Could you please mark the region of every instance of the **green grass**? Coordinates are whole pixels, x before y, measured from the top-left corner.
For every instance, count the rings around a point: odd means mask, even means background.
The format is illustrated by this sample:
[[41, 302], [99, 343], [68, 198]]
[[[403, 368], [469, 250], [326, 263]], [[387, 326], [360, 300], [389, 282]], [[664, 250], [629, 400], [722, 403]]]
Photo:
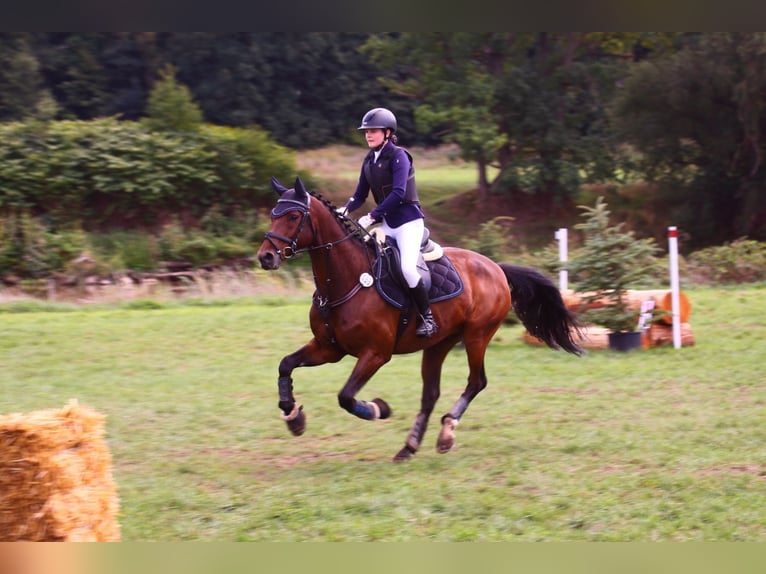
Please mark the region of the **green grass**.
[[421, 450], [409, 464], [394, 464], [389, 460], [401, 446], [419, 405], [419, 355], [394, 357], [360, 393], [360, 399], [385, 398], [395, 410], [391, 420], [371, 422], [356, 419], [338, 407], [336, 397], [354, 361], [295, 371], [296, 393], [309, 418], [305, 436], [291, 437], [277, 410], [276, 368], [281, 357], [308, 341], [307, 311], [310, 299], [245, 299], [210, 305], [170, 303], [144, 308], [140, 305], [20, 310], [1, 314], [0, 351], [0, 412], [20, 412], [62, 406], [73, 397], [107, 415], [108, 438], [120, 491], [122, 539], [136, 541], [226, 540], [259, 541], [493, 541], [504, 540], [629, 541], [672, 540], [765, 541], [766, 533], [766, 390], [762, 364], [766, 345], [766, 287], [686, 290], [693, 307], [691, 322], [697, 345], [679, 350], [664, 348], [625, 354], [595, 350], [582, 359], [523, 343], [520, 326], [505, 326], [494, 339], [487, 357], [488, 388], [472, 403], [457, 430], [457, 445], [450, 454], [438, 455], [434, 448], [439, 418], [462, 392], [466, 374], [464, 352], [455, 349], [444, 365], [442, 396]]

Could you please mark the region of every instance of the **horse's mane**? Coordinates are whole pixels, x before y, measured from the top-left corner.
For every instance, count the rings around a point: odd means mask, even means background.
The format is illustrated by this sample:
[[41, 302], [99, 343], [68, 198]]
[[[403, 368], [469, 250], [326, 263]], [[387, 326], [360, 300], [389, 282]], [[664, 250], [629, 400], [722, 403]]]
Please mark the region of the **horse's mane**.
[[313, 198], [319, 201], [327, 208], [338, 223], [342, 225], [344, 229], [363, 245], [365, 244], [361, 228], [353, 223], [350, 218], [342, 216], [336, 211], [337, 207], [329, 200], [325, 198], [318, 192], [306, 190]]

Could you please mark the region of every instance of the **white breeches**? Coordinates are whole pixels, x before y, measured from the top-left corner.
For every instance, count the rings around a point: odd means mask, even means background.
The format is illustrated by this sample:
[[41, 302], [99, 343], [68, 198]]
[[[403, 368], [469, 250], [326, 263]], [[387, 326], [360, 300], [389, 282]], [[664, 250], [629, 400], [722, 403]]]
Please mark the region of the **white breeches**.
[[421, 218], [408, 222], [396, 228], [389, 227], [385, 220], [381, 223], [381, 227], [387, 236], [394, 238], [398, 245], [400, 251], [401, 267], [402, 273], [410, 288], [414, 288], [420, 280], [420, 276], [417, 269], [417, 265], [421, 243], [424, 231], [424, 220]]

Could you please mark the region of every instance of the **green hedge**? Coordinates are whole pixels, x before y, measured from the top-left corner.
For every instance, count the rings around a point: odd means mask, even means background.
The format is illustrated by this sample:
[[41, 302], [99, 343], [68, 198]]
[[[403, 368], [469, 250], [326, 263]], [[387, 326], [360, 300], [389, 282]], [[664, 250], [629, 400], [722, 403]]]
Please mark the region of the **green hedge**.
[[766, 280], [766, 242], [761, 242], [745, 238], [741, 238], [720, 246], [709, 247], [693, 253], [687, 258], [689, 272], [698, 283], [723, 284], [732, 284], [758, 282]]
[[0, 124], [0, 212], [23, 210], [45, 215], [51, 222], [59, 224], [81, 222], [85, 228], [146, 226], [161, 223], [170, 214], [186, 214], [199, 217], [215, 204], [227, 212], [266, 202], [271, 175], [289, 182], [297, 173], [293, 152], [273, 142], [268, 134], [257, 127], [242, 129], [203, 125], [198, 130], [187, 132], [151, 131], [141, 123], [105, 118], [89, 121], [68, 121]]

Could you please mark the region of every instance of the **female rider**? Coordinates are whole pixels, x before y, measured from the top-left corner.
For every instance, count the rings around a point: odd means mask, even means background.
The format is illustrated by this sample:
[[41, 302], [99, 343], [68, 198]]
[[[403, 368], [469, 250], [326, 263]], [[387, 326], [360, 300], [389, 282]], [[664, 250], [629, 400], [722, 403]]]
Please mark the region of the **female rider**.
[[396, 145], [397, 122], [393, 113], [385, 108], [373, 108], [364, 115], [358, 130], [363, 131], [370, 151], [364, 159], [356, 191], [349, 201], [337, 211], [345, 214], [353, 211], [363, 205], [370, 191], [372, 191], [376, 206], [371, 212], [359, 218], [358, 222], [362, 227], [367, 228], [378, 222], [385, 234], [395, 239], [399, 248], [402, 273], [409, 287], [420, 317], [416, 332], [417, 336], [430, 337], [438, 330], [430, 308], [428, 292], [416, 268], [424, 229], [424, 214], [420, 206], [416, 188], [412, 156], [404, 149]]

